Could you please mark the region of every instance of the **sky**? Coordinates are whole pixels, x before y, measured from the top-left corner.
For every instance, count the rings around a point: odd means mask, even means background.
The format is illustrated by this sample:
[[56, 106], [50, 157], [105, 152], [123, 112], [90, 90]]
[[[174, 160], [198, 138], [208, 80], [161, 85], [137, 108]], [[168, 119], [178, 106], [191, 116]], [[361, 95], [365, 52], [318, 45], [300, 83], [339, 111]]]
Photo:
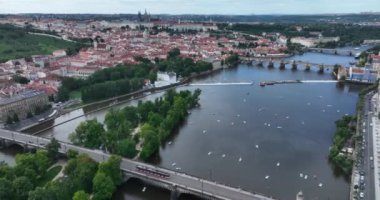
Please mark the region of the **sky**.
[[133, 14], [146, 9], [152, 14], [220, 14], [235, 15], [240, 14], [244, 15], [257, 14], [315, 14], [338, 13], [343, 13], [376, 12], [380, 12], [380, 0], [0, 0], [0, 13], [87, 13], [110, 14], [124, 14], [126, 13]]

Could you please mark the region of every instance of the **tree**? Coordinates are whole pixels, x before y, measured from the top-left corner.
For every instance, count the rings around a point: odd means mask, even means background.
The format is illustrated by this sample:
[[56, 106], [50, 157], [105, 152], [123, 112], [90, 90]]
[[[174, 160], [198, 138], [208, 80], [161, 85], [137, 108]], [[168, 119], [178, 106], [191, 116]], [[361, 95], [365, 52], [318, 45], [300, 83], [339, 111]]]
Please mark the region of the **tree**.
[[27, 118], [32, 118], [33, 116], [32, 112], [28, 111], [27, 116]]
[[13, 115], [13, 120], [15, 123], [19, 122], [19, 118], [17, 114], [15, 112]]
[[73, 143], [78, 145], [82, 145], [88, 148], [98, 148], [101, 146], [103, 139], [105, 135], [105, 131], [103, 125], [100, 123], [95, 119], [91, 120], [88, 120], [84, 122], [80, 122], [82, 123], [76, 128], [75, 132], [70, 135], [69, 138]]
[[122, 173], [120, 169], [121, 157], [112, 155], [109, 159], [105, 162], [100, 163], [99, 166], [98, 173], [100, 172], [105, 174], [106, 176], [110, 177], [116, 187], [118, 185], [122, 182]]
[[28, 195], [28, 200], [53, 200], [55, 199], [55, 195], [54, 195], [53, 191], [49, 190], [48, 188], [38, 187], [33, 191], [30, 191]]
[[23, 176], [19, 177], [16, 177], [18, 178], [14, 179], [12, 184], [13, 186], [13, 190], [15, 197], [14, 199], [17, 200], [22, 200], [27, 199], [28, 195], [28, 192], [32, 190], [34, 188], [32, 183], [31, 182], [27, 177]]
[[79, 190], [83, 190], [87, 192], [91, 191], [93, 178], [96, 173], [98, 166], [98, 164], [86, 155], [85, 154], [81, 154], [76, 157], [77, 158], [71, 159], [70, 159], [66, 166], [64, 170], [64, 174], [69, 178], [71, 182], [70, 183], [71, 187], [76, 188], [76, 190], [72, 193]]
[[137, 153], [136, 146], [136, 142], [130, 139], [123, 139], [117, 143], [117, 153], [122, 156], [125, 157], [129, 158], [133, 158], [135, 157]]
[[177, 48], [173, 48], [175, 49], [171, 49], [168, 53], [168, 57], [167, 55], [168, 59], [178, 58], [176, 57], [180, 56], [180, 50]]
[[49, 156], [50, 161], [55, 161], [58, 157], [59, 153], [59, 149], [61, 146], [59, 142], [53, 137], [50, 142], [50, 143], [46, 145], [46, 149], [48, 153], [48, 158]]
[[8, 115], [6, 120], [6, 124], [12, 124], [13, 122], [13, 121], [12, 117]]
[[31, 81], [25, 77], [18, 75], [14, 75], [13, 78], [14, 81], [21, 84], [27, 84]]
[[62, 86], [61, 85], [58, 89], [57, 100], [62, 102], [66, 101], [70, 98], [69, 94], [70, 92], [66, 87]]
[[89, 193], [88, 195], [85, 191], [81, 190], [76, 192], [75, 193], [73, 197], [73, 200], [89, 200], [90, 198]]
[[93, 200], [107, 200], [111, 199], [113, 193], [116, 188], [111, 178], [107, 176], [103, 173], [101, 172], [97, 172], [93, 180]]
[[0, 178], [0, 199], [12, 199], [13, 195], [11, 194], [14, 194], [10, 191], [12, 191], [12, 183], [8, 180], [4, 178]]

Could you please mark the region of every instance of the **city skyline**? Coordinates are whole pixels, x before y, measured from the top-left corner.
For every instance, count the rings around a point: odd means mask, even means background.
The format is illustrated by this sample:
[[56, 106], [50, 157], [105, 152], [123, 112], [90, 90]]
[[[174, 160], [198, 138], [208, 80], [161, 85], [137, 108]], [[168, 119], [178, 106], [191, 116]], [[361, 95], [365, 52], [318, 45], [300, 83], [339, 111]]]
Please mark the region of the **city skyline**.
[[274, 0], [270, 0], [263, 2], [256, 0], [237, 0], [232, 2], [227, 0], [209, 0], [205, 1], [197, 0], [192, 1], [178, 0], [110, 0], [106, 2], [103, 0], [75, 0], [57, 1], [35, 0], [13, 0], [15, 1], [0, 0], [0, 14], [7, 14], [30, 13], [46, 13], [69, 14], [75, 13], [112, 14], [133, 14], [146, 9], [153, 14], [223, 14], [227, 15], [278, 14], [318, 14], [347, 13], [376, 12], [380, 12], [380, 4], [375, 0], [365, 0], [361, 1], [351, 0], [335, 2], [327, 0], [286, 0], [282, 1]]

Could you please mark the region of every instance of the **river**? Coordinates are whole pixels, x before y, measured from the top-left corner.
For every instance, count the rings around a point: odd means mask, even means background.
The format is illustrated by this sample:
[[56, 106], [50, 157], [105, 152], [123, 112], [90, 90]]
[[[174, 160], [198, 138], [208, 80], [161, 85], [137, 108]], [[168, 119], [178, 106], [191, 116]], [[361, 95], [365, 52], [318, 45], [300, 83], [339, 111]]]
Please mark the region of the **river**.
[[[274, 69], [261, 68], [256, 66], [241, 65], [237, 68], [227, 69], [202, 79], [194, 80], [195, 83], [242, 82], [253, 82], [253, 85], [207, 86], [198, 86], [203, 90], [200, 99], [200, 107], [193, 110], [185, 122], [167, 143], [163, 145], [158, 155], [150, 161], [161, 167], [172, 168], [179, 167], [181, 171], [208, 179], [248, 190], [263, 193], [281, 199], [294, 199], [297, 192], [302, 190], [305, 195], [305, 199], [347, 199], [349, 194], [349, 184], [333, 167], [328, 161], [328, 149], [331, 144], [335, 128], [334, 122], [346, 114], [354, 114], [360, 87], [352, 85], [339, 85], [335, 83], [310, 83], [279, 85], [262, 87], [258, 86], [260, 81], [273, 80], [331, 80], [330, 71], [323, 74], [317, 74], [317, 67], [312, 67], [311, 72], [306, 72], [301, 69], [294, 71], [290, 70], [291, 66], [287, 65], [287, 70], [279, 70], [277, 63]], [[146, 185], [136, 180], [132, 180], [121, 186], [115, 195], [115, 199], [169, 199], [169, 192]], [[82, 120], [96, 118], [100, 121], [104, 120], [105, 111], [99, 111], [56, 127], [43, 133], [42, 136], [49, 137], [53, 135], [60, 140], [66, 140], [69, 135]], [[314, 63], [334, 64], [338, 63], [347, 65], [354, 58], [344, 56], [326, 55], [315, 53], [308, 53], [288, 59], [308, 61]], [[83, 114], [83, 110], [77, 110], [57, 118], [54, 123], [58, 123], [67, 119]], [[163, 94], [157, 93], [144, 98], [143, 100], [151, 100]], [[194, 90], [198, 87], [192, 86], [185, 86], [178, 88]], [[136, 105], [137, 101], [116, 106]], [[300, 177], [300, 173], [308, 175], [307, 179]], [[146, 191], [142, 192], [142, 187], [146, 187]], [[266, 181], [265, 176], [270, 176]], [[322, 187], [317, 186], [322, 183]]]

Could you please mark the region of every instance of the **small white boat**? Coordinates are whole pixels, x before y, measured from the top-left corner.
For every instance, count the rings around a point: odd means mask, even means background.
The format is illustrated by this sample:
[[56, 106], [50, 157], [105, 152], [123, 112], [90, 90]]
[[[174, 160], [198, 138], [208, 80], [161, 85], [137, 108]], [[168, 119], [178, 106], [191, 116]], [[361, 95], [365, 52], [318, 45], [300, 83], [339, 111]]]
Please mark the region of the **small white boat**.
[[243, 121], [244, 124], [246, 124], [246, 121]]
[[286, 119], [289, 119], [289, 116], [286, 116]]
[[203, 129], [203, 133], [206, 133], [208, 131], [204, 130]]
[[282, 126], [277, 126], [278, 129], [282, 129]]
[[303, 172], [302, 174], [301, 172], [299, 176], [302, 178], [303, 178], [304, 174], [303, 176]]
[[264, 123], [265, 127], [267, 124], [268, 123]]
[[181, 169], [180, 167], [176, 167], [177, 172], [178, 170], [182, 170]]
[[328, 106], [327, 104], [327, 107], [331, 107], [333, 106], [329, 104]]
[[268, 175], [266, 176], [265, 177], [266, 180], [270, 178], [270, 176]]
[[220, 123], [220, 120], [218, 118], [217, 122]]
[[172, 162], [172, 166], [176, 166], [176, 165], [175, 161], [173, 164]]
[[212, 153], [211, 150], [210, 152], [208, 152], [209, 157]]
[[222, 158], [225, 158], [227, 156], [224, 154], [223, 153]]
[[231, 122], [231, 125], [234, 125], [234, 122]]
[[318, 187], [322, 187], [323, 185], [324, 184], [320, 183], [319, 182]]
[[143, 187], [142, 192], [145, 192], [146, 191], [146, 187]]
[[255, 148], [258, 149], [259, 149], [259, 145], [255, 145]]
[[168, 144], [171, 145], [172, 143], [172, 141], [169, 141]]
[[279, 167], [280, 166], [280, 162], [277, 162], [276, 166]]
[[341, 110], [337, 110], [338, 114], [340, 111]]
[[238, 161], [241, 162], [242, 160], [241, 156]]
[[304, 177], [305, 181], [308, 177], [308, 175], [305, 175]]
[[272, 125], [269, 124], [266, 126], [270, 127]]

